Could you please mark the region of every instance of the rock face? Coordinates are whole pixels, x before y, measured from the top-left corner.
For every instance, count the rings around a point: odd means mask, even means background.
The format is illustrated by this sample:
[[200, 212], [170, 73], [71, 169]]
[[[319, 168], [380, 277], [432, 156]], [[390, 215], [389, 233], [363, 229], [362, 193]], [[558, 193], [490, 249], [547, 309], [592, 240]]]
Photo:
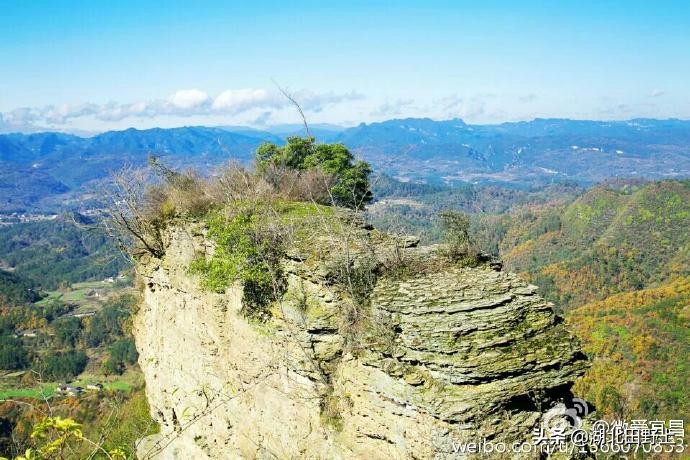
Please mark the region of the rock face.
[[[564, 329], [548, 304], [515, 275], [497, 271], [488, 265], [475, 268], [443, 267], [400, 276], [379, 278], [370, 297], [370, 320], [354, 337], [344, 332], [342, 311], [346, 296], [329, 281], [328, 268], [298, 255], [285, 261], [288, 289], [268, 322], [251, 321], [240, 315], [242, 290], [236, 285], [220, 295], [203, 291], [187, 267], [196, 256], [214, 251], [200, 223], [174, 227], [167, 236], [167, 252], [162, 259], [141, 260], [138, 269], [144, 285], [144, 301], [135, 318], [135, 335], [153, 417], [161, 424], [161, 433], [143, 440], [138, 451], [140, 458], [185, 459], [282, 458], [460, 458], [453, 450], [453, 442], [488, 440], [525, 441], [540, 417], [551, 404], [569, 396], [570, 386], [587, 364], [574, 339]], [[408, 253], [424, 258], [434, 257], [428, 250], [409, 248]]]

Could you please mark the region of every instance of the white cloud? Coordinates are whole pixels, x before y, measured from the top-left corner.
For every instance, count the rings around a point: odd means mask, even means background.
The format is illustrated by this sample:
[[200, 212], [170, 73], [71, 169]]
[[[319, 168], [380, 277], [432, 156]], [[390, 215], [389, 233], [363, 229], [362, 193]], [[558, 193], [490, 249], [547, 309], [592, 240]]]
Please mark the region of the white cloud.
[[371, 112], [371, 116], [397, 116], [401, 114], [404, 108], [412, 106], [416, 102], [412, 99], [398, 99], [392, 102], [388, 100]]
[[220, 93], [213, 101], [212, 108], [217, 111], [233, 113], [237, 113], [257, 107], [271, 107], [278, 108], [286, 102], [280, 99], [274, 94], [270, 94], [267, 90], [259, 89], [246, 88], [235, 90], [227, 90]]
[[662, 90], [658, 89], [653, 89], [649, 94], [648, 96], [652, 98], [657, 98], [662, 96], [666, 93]]
[[455, 94], [439, 98], [433, 101], [433, 105], [442, 113], [447, 117], [451, 116], [453, 114], [465, 103], [465, 99]]
[[347, 93], [340, 94], [332, 92], [319, 94], [308, 91], [301, 91], [292, 95], [300, 104], [304, 110], [315, 112], [320, 112], [327, 106], [337, 104], [344, 102], [364, 99], [364, 95], [355, 91], [351, 91]]
[[264, 126], [268, 124], [271, 119], [272, 115], [272, 111], [266, 111], [262, 113], [254, 120], [253, 124], [259, 126]]
[[[105, 104], [90, 103], [74, 105], [67, 104], [59, 106], [29, 107], [18, 108], [2, 114], [5, 124], [34, 124], [65, 125], [75, 119], [88, 118], [106, 122], [115, 122], [130, 118], [154, 118], [161, 116], [188, 117], [192, 116], [235, 115], [256, 110], [276, 110], [290, 107], [291, 103], [277, 91], [269, 91], [265, 89], [243, 88], [245, 89], [230, 89], [223, 91], [213, 98], [200, 89], [180, 89], [165, 99], [127, 103], [110, 102]], [[353, 91], [348, 93], [316, 93], [309, 91], [302, 91], [292, 94], [304, 110], [310, 112], [318, 112], [327, 106], [352, 100], [363, 99], [362, 95]]]
[[181, 109], [190, 109], [204, 105], [210, 100], [209, 96], [204, 92], [197, 89], [185, 89], [176, 91], [169, 99], [169, 102], [174, 106]]
[[469, 97], [460, 97], [457, 95], [451, 95], [439, 98], [433, 101], [433, 106], [436, 112], [441, 114], [441, 116], [448, 119], [453, 118], [459, 118], [472, 121], [484, 115], [486, 111], [486, 107], [489, 102], [497, 97], [492, 94], [476, 95]]

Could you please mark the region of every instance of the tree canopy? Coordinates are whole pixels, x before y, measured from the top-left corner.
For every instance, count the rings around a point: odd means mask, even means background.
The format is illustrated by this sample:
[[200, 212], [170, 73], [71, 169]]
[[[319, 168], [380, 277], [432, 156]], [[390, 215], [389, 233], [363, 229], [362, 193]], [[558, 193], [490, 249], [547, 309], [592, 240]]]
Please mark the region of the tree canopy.
[[321, 204], [333, 204], [354, 209], [363, 209], [373, 198], [370, 188], [369, 177], [372, 171], [371, 166], [366, 162], [359, 160], [355, 160], [353, 154], [342, 144], [317, 144], [314, 137], [294, 137], [288, 137], [286, 145], [281, 146], [268, 142], [262, 144], [256, 151], [256, 160], [260, 170], [273, 166], [299, 171], [320, 170], [332, 178], [329, 190], [331, 203]]
[[0, 336], [0, 369], [12, 370], [25, 369], [30, 363], [28, 353], [21, 339], [13, 337], [9, 335]]

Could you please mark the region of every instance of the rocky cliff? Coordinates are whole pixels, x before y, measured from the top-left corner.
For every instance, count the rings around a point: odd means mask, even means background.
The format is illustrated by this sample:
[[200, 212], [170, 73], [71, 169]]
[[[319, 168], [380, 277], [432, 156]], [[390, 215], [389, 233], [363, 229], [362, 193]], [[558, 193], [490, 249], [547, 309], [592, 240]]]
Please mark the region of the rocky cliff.
[[[345, 327], [342, 312], [348, 294], [334, 284], [330, 275], [328, 236], [290, 251], [284, 262], [287, 289], [266, 321], [247, 319], [242, 313], [242, 289], [236, 284], [221, 294], [201, 290], [198, 276], [190, 275], [189, 264], [196, 258], [213, 254], [214, 244], [207, 236], [203, 223], [173, 225], [166, 235], [166, 256], [141, 259], [138, 269], [144, 288], [144, 300], [135, 318], [135, 335], [152, 415], [161, 425], [161, 433], [144, 440], [139, 449], [139, 457], [172, 459], [277, 458], [456, 458], [452, 443], [485, 438], [510, 441], [526, 439], [544, 411], [562, 398], [567, 398], [572, 381], [585, 370], [586, 362], [578, 346], [543, 299], [536, 292], [536, 288], [488, 264], [471, 267], [427, 263], [437, 257], [431, 249], [408, 247], [401, 250], [410, 260], [419, 260], [424, 269], [415, 269], [393, 276], [379, 276], [367, 299], [367, 321]], [[373, 231], [360, 226], [356, 231], [373, 240]], [[320, 248], [320, 259], [309, 256], [316, 246]]]

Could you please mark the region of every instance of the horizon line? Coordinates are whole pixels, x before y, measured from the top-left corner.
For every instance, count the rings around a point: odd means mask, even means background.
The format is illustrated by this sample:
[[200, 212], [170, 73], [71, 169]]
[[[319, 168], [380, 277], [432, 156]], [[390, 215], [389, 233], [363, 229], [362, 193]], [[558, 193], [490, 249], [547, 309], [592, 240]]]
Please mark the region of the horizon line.
[[[125, 128], [94, 131], [79, 128], [69, 129], [64, 129], [38, 126], [14, 131], [0, 131], [0, 135], [20, 134], [25, 135], [54, 133], [71, 135], [76, 137], [87, 138], [113, 132], [137, 131], [142, 132], [156, 130], [169, 130], [191, 128], [222, 129], [226, 130], [235, 129], [247, 129], [259, 132], [266, 132], [271, 134], [270, 129], [294, 127], [297, 132], [304, 127], [303, 123], [297, 122], [293, 123], [279, 123], [263, 125], [241, 124], [215, 125], [193, 124], [184, 124], [177, 126], [165, 127], [157, 126], [146, 128], [140, 128], [133, 126]], [[467, 126], [488, 127], [524, 123], [532, 123], [540, 121], [557, 121], [603, 123], [627, 123], [641, 121], [667, 122], [671, 121], [689, 123], [690, 119], [674, 117], [659, 118], [647, 117], [637, 117], [621, 119], [602, 119], [558, 117], [537, 117], [529, 119], [505, 121], [493, 123], [469, 123], [458, 117], [440, 119], [429, 117], [406, 117], [404, 118], [391, 118], [378, 121], [362, 122], [355, 124], [343, 124], [326, 122], [318, 123], [307, 123], [312, 127], [329, 127], [342, 128], [343, 131], [362, 126], [369, 126], [396, 121], [419, 120], [426, 120], [437, 123], [452, 122], [460, 122]]]

